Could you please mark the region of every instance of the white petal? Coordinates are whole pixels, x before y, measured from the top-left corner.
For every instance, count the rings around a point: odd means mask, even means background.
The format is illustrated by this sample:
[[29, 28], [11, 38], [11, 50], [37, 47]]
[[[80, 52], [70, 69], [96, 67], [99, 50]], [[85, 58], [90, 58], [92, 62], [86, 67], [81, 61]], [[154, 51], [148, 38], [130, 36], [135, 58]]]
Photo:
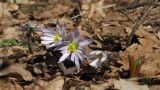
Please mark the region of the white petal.
[[101, 53], [103, 52], [101, 51], [96, 51], [96, 55], [100, 54]]
[[84, 46], [89, 44], [93, 42], [92, 41], [91, 39], [86, 39], [88, 40], [84, 40], [80, 42], [79, 43], [80, 46]]
[[78, 39], [80, 35], [80, 33], [78, 29], [75, 29], [74, 31], [74, 35], [75, 39]]
[[82, 52], [84, 57], [88, 58], [88, 54], [87, 54], [85, 49], [81, 49]]
[[96, 51], [92, 51], [92, 52], [89, 53], [93, 55], [96, 54]]
[[57, 43], [54, 43], [50, 45], [49, 44], [48, 48], [54, 47], [56, 44]]
[[82, 54], [82, 51], [81, 50], [77, 50], [78, 53]]
[[83, 58], [84, 59], [81, 53], [80, 52], [76, 52], [77, 55], [82, 62], [83, 62]]
[[43, 36], [40, 38], [43, 40], [54, 40], [53, 37]]
[[101, 61], [102, 63], [107, 60], [106, 57], [102, 57], [104, 58], [101, 58]]
[[90, 65], [94, 67], [100, 67], [101, 65], [101, 61], [99, 59], [95, 59], [94, 61], [89, 64]]
[[75, 53], [72, 53], [71, 56], [71, 61], [74, 62], [75, 62], [75, 57], [76, 57]]
[[50, 33], [43, 33], [43, 36], [48, 36], [53, 38], [54, 34]]
[[68, 50], [62, 50], [61, 52], [62, 54], [67, 53], [68, 53]]
[[90, 54], [94, 55], [95, 54], [97, 55], [103, 52], [99, 50], [95, 50], [94, 52], [93, 50]]
[[53, 41], [41, 41], [42, 44], [49, 44], [55, 42]]
[[61, 29], [62, 29], [60, 25], [58, 24], [57, 24], [56, 28], [58, 29], [56, 29], [58, 33], [61, 33]]
[[64, 61], [70, 54], [69, 52], [67, 53], [65, 53], [60, 57], [59, 62], [60, 63]]
[[79, 68], [80, 70], [80, 65], [79, 60], [77, 55], [75, 54], [76, 55], [75, 58], [75, 64], [78, 70]]
[[103, 57], [101, 58], [101, 62], [103, 62], [107, 60], [107, 56], [106, 53], [103, 53]]
[[60, 50], [67, 50], [68, 48], [68, 46], [65, 46], [59, 49]]
[[59, 46], [63, 43], [60, 41], [56, 43], [57, 45], [58, 46]]
[[79, 45], [78, 49], [81, 50], [84, 48], [80, 46]]
[[42, 29], [42, 32], [45, 33], [52, 33], [53, 31], [49, 29]]

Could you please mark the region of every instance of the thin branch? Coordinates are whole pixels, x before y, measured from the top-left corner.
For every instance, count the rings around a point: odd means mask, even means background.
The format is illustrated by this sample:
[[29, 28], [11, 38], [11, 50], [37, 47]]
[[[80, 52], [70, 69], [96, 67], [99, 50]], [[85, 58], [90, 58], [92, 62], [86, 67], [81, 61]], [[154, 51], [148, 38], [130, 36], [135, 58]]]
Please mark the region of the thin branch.
[[127, 14], [120, 10], [119, 12], [123, 14], [134, 24], [136, 23], [127, 15]]
[[141, 25], [148, 14], [156, 4], [158, 1], [159, 0], [152, 0], [152, 2], [145, 8], [144, 13], [140, 18], [140, 20], [136, 22], [136, 23], [133, 28], [130, 34], [126, 45], [127, 45], [127, 47], [131, 45], [131, 42], [136, 31], [140, 25]]
[[[142, 7], [148, 5], [149, 5], [153, 2], [150, 2], [153, 0], [149, 0], [141, 3], [133, 4], [131, 4], [123, 7], [121, 6], [117, 6], [116, 9], [118, 11], [124, 9], [128, 9], [126, 10], [132, 9], [139, 8], [137, 7]], [[160, 3], [157, 3], [156, 6], [159, 6], [160, 4]], [[158, 2], [158, 1], [157, 0], [157, 2]]]

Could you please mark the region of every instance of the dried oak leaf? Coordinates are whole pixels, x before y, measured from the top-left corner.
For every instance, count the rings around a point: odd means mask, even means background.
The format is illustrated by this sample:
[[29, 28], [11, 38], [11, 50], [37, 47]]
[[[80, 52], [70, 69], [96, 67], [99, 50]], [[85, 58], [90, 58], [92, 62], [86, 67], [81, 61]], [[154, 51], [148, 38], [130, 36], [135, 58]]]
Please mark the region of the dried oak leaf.
[[31, 81], [33, 78], [30, 72], [25, 69], [25, 65], [16, 63], [14, 64], [12, 64], [6, 67], [4, 67], [4, 68], [0, 70], [0, 76], [8, 76], [13, 77], [19, 80], [22, 80], [20, 79], [27, 81]]
[[83, 2], [81, 15], [85, 14], [84, 13], [88, 15], [89, 18], [93, 18], [91, 17], [95, 18], [95, 14], [99, 14], [97, 15], [100, 16], [105, 17], [105, 13], [103, 9], [101, 8], [105, 5], [103, 5], [105, 0], [99, 0], [98, 2], [92, 3], [92, 1], [90, 0], [87, 4], [85, 0], [85, 2]]
[[56, 78], [52, 80], [46, 85], [45, 90], [54, 90], [52, 89], [57, 90], [63, 90], [64, 80], [64, 78], [60, 76], [56, 77]]
[[12, 4], [14, 3], [10, 4], [12, 3], [0, 3], [0, 14], [1, 12], [0, 17], [11, 17], [11, 15], [9, 11], [12, 11], [20, 9], [19, 8], [17, 4]]
[[20, 85], [13, 81], [12, 83], [10, 80], [6, 80], [2, 79], [4, 80], [0, 80], [0, 90], [23, 90], [23, 89]]
[[148, 86], [146, 85], [142, 85], [138, 84], [138, 82], [131, 81], [127, 80], [119, 79], [121, 80], [115, 80], [114, 83], [114, 88], [120, 90], [149, 90]]

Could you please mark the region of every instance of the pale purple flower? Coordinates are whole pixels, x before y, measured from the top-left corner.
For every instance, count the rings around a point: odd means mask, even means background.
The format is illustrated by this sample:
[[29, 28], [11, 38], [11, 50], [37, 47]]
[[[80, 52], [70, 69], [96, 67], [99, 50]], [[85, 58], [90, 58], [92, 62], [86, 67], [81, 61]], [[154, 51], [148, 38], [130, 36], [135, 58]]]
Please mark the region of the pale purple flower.
[[74, 62], [78, 70], [80, 69], [80, 63], [84, 62], [84, 61], [87, 56], [86, 49], [85, 51], [85, 46], [91, 43], [93, 41], [90, 39], [82, 40], [80, 39], [80, 35], [78, 30], [75, 30], [74, 33], [74, 35], [70, 34], [70, 41], [68, 42], [69, 43], [59, 49], [60, 50], [61, 50], [62, 55], [59, 60], [59, 63], [63, 62], [64, 60], [68, 58], [69, 59], [73, 62]]
[[48, 48], [55, 47], [60, 45], [64, 42], [63, 41], [67, 39], [67, 35], [68, 35], [66, 32], [66, 24], [65, 24], [62, 26], [60, 26], [60, 25], [57, 20], [57, 25], [55, 30], [54, 30], [50, 28], [43, 29], [42, 32], [43, 33], [41, 37], [41, 41], [42, 39], [41, 43], [43, 44]]
[[88, 64], [96, 68], [101, 67], [102, 63], [106, 61], [109, 53], [105, 51], [95, 50], [97, 51], [93, 51], [89, 54], [94, 57], [92, 59], [94, 60], [90, 63]]

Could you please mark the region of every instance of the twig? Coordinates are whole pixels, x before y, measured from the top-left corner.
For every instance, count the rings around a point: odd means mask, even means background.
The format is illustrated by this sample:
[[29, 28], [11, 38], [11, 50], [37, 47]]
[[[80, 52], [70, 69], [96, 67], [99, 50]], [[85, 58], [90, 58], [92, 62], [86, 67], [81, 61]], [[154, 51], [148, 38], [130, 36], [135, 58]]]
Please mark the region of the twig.
[[114, 7], [117, 5], [115, 4], [111, 4], [113, 5], [108, 5], [97, 9], [97, 10], [100, 9], [105, 9], [109, 8]]
[[131, 42], [136, 31], [140, 25], [141, 25], [148, 14], [156, 4], [158, 1], [159, 0], [152, 0], [152, 2], [145, 8], [144, 13], [140, 18], [140, 20], [136, 22], [136, 23], [133, 28], [130, 34], [126, 45], [127, 45], [127, 47], [131, 45]]
[[70, 19], [74, 19], [84, 15], [86, 13], [81, 13], [83, 14], [79, 14], [70, 18]]
[[135, 23], [127, 14], [120, 10], [119, 12], [126, 16], [134, 25]]
[[[151, 0], [150, 1], [148, 0], [148, 1], [136, 4], [131, 4], [123, 7], [121, 6], [117, 6], [116, 9], [118, 11], [124, 9], [128, 9], [126, 10], [132, 9], [139, 8], [137, 7], [142, 7], [148, 5], [152, 4], [151, 3]], [[157, 3], [156, 6], [159, 6], [160, 4], [160, 3]]]

